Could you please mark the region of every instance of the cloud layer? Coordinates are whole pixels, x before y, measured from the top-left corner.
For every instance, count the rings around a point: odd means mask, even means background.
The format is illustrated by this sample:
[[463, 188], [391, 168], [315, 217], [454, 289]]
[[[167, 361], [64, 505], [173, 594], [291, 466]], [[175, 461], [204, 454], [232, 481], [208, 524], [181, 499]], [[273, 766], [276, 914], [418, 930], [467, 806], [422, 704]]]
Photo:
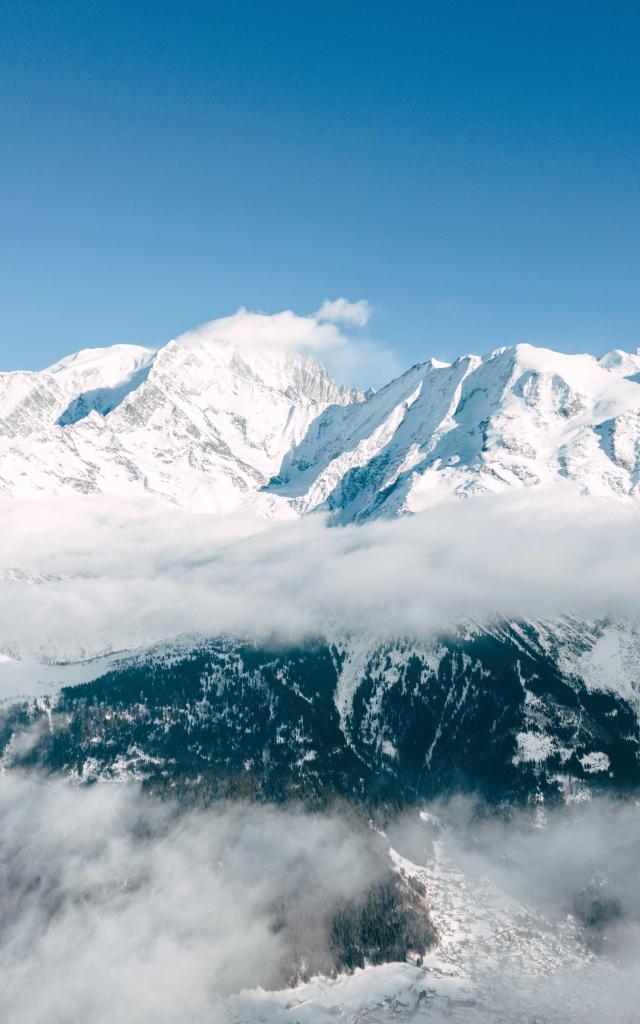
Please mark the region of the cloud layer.
[[545, 618], [572, 611], [587, 616], [638, 617], [637, 582], [640, 577], [640, 516], [635, 509], [561, 492], [503, 496], [444, 505], [409, 518], [338, 529], [328, 528], [323, 518], [315, 515], [299, 522], [275, 523], [248, 516], [220, 518], [171, 511], [150, 501], [131, 505], [93, 499], [0, 503], [4, 528], [0, 540], [0, 653], [35, 654], [52, 659], [70, 659], [150, 643], [183, 633], [283, 638], [287, 640], [360, 631], [381, 637], [424, 636], [454, 627], [470, 617]]
[[248, 985], [276, 986], [286, 984], [289, 967], [307, 949], [321, 960], [328, 940], [322, 929], [327, 909], [340, 900], [360, 894], [379, 877], [381, 865], [365, 832], [352, 830], [344, 819], [268, 808], [220, 805], [210, 810], [177, 815], [173, 806], [143, 797], [134, 785], [82, 788], [66, 782], [6, 776], [0, 778], [0, 1018], [10, 1024], [67, 1024], [72, 1021], [182, 1024], [186, 1021], [214, 1023], [225, 1019], [220, 999]]

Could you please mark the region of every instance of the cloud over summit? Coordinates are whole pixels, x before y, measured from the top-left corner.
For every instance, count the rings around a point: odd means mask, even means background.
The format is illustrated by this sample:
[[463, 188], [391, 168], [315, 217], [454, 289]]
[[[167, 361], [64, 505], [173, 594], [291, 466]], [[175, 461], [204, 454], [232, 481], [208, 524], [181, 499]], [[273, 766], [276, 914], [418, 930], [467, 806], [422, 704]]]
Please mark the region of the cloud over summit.
[[291, 310], [269, 313], [253, 311], [241, 306], [234, 314], [213, 319], [176, 338], [179, 343], [228, 344], [240, 350], [256, 351], [297, 352], [319, 358], [339, 382], [365, 386], [382, 384], [392, 375], [399, 371], [397, 360], [390, 348], [368, 337], [362, 330], [368, 323], [373, 311], [369, 303], [363, 299], [354, 302], [342, 297], [335, 300], [326, 300], [316, 312], [308, 315], [300, 315]]

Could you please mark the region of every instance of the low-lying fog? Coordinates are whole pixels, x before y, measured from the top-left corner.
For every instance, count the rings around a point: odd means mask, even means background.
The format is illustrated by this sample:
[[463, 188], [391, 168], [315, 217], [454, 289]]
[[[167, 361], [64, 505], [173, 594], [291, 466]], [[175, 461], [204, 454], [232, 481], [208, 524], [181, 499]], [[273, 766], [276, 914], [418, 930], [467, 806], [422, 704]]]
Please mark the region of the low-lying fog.
[[[11, 1024], [186, 1022], [227, 1020], [226, 998], [244, 988], [282, 986], [291, 962], [303, 950], [314, 956], [326, 949], [326, 906], [360, 893], [380, 877], [381, 863], [374, 844], [382, 842], [416, 863], [428, 863], [440, 842], [468, 879], [486, 878], [519, 905], [534, 907], [554, 928], [573, 914], [585, 949], [583, 971], [561, 964], [546, 977], [492, 972], [485, 981], [496, 1002], [494, 1019], [467, 1010], [466, 1020], [563, 1020], [555, 1012], [585, 995], [580, 1021], [597, 1022], [606, 1006], [617, 1020], [637, 1020], [640, 938], [640, 810], [636, 803], [599, 800], [543, 814], [518, 813], [506, 819], [482, 816], [470, 801], [462, 799], [401, 815], [386, 825], [386, 837], [340, 814], [311, 814], [292, 809], [228, 804], [182, 813], [141, 793], [137, 786], [105, 784], [84, 787], [65, 781], [7, 774], [0, 778], [0, 1018]], [[427, 1020], [449, 1019], [430, 1014], [428, 1001], [418, 1012]], [[423, 984], [428, 990], [430, 957], [426, 958]]]
[[96, 499], [0, 502], [3, 526], [0, 538], [0, 652], [69, 660], [158, 641], [184, 633], [247, 635], [292, 640], [347, 631], [367, 631], [381, 637], [421, 636], [459, 624], [462, 619], [500, 615], [510, 618], [545, 618], [571, 611], [588, 617], [637, 615], [637, 593], [640, 576], [640, 513], [636, 507], [578, 496], [568, 487], [482, 498], [440, 506], [412, 517], [332, 529], [320, 514], [295, 522], [273, 522], [243, 513], [222, 518], [169, 510], [153, 500], [133, 504]]

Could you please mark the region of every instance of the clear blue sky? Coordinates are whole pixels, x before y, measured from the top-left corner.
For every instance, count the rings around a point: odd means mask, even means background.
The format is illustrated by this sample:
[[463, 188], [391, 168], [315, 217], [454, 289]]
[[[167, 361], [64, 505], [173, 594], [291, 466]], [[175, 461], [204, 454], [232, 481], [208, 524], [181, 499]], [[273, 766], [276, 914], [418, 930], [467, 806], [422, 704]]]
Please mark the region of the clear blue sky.
[[640, 4], [615, 2], [348, 2], [121, 2], [0, 0], [1, 207], [0, 366], [36, 368], [78, 347], [128, 341], [152, 345], [237, 307], [310, 312], [326, 297], [367, 298], [379, 311], [370, 334], [397, 347], [402, 363], [527, 340], [575, 351], [640, 345]]

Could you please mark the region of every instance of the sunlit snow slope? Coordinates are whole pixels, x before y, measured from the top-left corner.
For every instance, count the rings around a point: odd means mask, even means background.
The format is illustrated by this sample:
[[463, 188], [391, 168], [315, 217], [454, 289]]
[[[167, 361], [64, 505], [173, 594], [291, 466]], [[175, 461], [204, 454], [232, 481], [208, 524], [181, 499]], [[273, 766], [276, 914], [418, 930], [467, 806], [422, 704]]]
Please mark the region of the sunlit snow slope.
[[567, 355], [525, 344], [498, 350], [486, 356], [464, 356], [450, 365], [433, 360], [417, 365], [367, 399], [355, 389], [337, 386], [317, 359], [280, 348], [248, 347], [187, 335], [155, 352], [135, 346], [90, 349], [67, 358], [42, 372], [15, 372], [0, 374], [0, 492], [21, 497], [72, 493], [138, 496], [148, 492], [190, 511], [226, 512], [246, 503], [271, 516], [292, 517], [327, 508], [343, 523], [419, 510], [447, 498], [547, 484], [563, 478], [574, 482], [586, 493], [629, 500], [640, 493], [640, 355], [614, 351], [599, 360], [587, 355]]
[[614, 353], [600, 362], [588, 355], [567, 355], [525, 344], [497, 351], [485, 357], [465, 356], [448, 365], [433, 361], [416, 366], [359, 406], [327, 409], [315, 422], [302, 443], [286, 457], [279, 477], [270, 488], [302, 515], [324, 504], [343, 522], [420, 510], [450, 496], [460, 497], [552, 483], [561, 477], [576, 482], [585, 493], [621, 498], [638, 497], [640, 476], [640, 384], [632, 377], [626, 378], [620, 370], [633, 369], [638, 358]]
[[231, 345], [184, 337], [154, 352], [129, 346], [83, 351], [40, 373], [5, 373], [0, 380], [0, 492], [20, 496], [80, 493], [103, 493], [135, 497], [150, 492], [192, 511], [226, 512], [233, 509], [249, 494], [261, 487], [278, 469], [286, 452], [302, 440], [309, 426], [328, 404], [356, 401], [361, 393], [336, 386], [317, 359], [277, 349], [272, 351], [238, 350]]

